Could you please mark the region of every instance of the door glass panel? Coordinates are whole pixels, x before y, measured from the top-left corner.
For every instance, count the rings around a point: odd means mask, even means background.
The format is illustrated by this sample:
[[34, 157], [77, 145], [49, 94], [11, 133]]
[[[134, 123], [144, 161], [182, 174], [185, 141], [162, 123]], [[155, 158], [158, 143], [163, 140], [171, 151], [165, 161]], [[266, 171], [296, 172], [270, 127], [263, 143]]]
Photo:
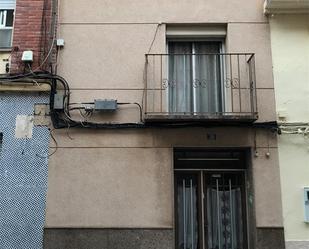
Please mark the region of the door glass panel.
[[177, 229], [178, 227], [177, 236], [177, 249], [198, 249], [198, 218], [197, 195], [197, 177], [194, 175], [181, 175], [177, 177], [177, 205]]
[[242, 196], [242, 186], [241, 175], [229, 173], [222, 173], [218, 174], [209, 174], [206, 178], [206, 197], [207, 221], [206, 219], [207, 228], [206, 235], [208, 243], [208, 249], [243, 249], [245, 244], [244, 241], [244, 221], [243, 223], [244, 212]]

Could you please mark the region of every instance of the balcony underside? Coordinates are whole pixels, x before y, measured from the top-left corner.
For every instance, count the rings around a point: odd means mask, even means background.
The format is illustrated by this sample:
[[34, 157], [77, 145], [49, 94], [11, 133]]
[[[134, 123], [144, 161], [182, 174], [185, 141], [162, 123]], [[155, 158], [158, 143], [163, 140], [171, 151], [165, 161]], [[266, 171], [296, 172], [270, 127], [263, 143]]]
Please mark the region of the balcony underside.
[[309, 0], [266, 0], [264, 4], [264, 10], [265, 14], [304, 14], [309, 13]]
[[239, 115], [235, 114], [183, 114], [145, 114], [144, 119], [146, 123], [194, 123], [221, 124], [236, 124], [241, 123], [246, 124], [250, 124], [254, 122], [258, 119], [258, 114], [243, 114]]

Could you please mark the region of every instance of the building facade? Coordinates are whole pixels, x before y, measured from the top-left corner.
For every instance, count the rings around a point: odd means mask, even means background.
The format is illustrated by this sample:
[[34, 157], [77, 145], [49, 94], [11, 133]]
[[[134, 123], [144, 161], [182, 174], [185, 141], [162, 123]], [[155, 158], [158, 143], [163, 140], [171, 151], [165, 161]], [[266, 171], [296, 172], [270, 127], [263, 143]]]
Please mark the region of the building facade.
[[[45, 25], [50, 28], [49, 35], [37, 48], [43, 56], [36, 55], [36, 46], [20, 46], [20, 56], [11, 62], [11, 76], [2, 77], [0, 82], [7, 81], [12, 84], [1, 85], [3, 92], [17, 90], [20, 97], [25, 84], [28, 91], [45, 91], [48, 84], [50, 117], [46, 118], [34, 109], [40, 127], [47, 129], [46, 119], [51, 120], [50, 152], [44, 157], [48, 164], [48, 184], [44, 233], [44, 248], [178, 248], [235, 248], [285, 248], [277, 141], [275, 99], [269, 19], [263, 14], [263, 0], [230, 2], [226, 0], [212, 1], [198, 0], [193, 3], [188, 1], [131, 1], [68, 0], [51, 2]], [[22, 60], [23, 51], [33, 50], [33, 63]], [[18, 1], [29, 6], [45, 1]], [[17, 8], [14, 29], [18, 29]], [[20, 85], [16, 86], [15, 79], [18, 75]], [[48, 9], [41, 6], [36, 8], [42, 11]]]
[[265, 7], [270, 21], [273, 60], [277, 113], [277, 119], [282, 131], [278, 141], [282, 191], [283, 211], [285, 234], [287, 248], [309, 248], [308, 197], [307, 190], [309, 185], [308, 176], [308, 141], [307, 137], [308, 129], [308, 97], [307, 97], [309, 77], [309, 1], [302, 1], [297, 4], [293, 1], [279, 2], [281, 1], [269, 1]]

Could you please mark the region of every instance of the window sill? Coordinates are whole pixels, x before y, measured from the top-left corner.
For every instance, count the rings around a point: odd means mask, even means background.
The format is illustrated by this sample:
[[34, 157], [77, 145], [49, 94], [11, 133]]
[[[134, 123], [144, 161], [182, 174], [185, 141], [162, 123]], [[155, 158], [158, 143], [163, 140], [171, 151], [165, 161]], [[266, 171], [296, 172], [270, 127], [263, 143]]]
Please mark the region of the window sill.
[[12, 51], [12, 47], [4, 48], [0, 47], [0, 52], [11, 52]]

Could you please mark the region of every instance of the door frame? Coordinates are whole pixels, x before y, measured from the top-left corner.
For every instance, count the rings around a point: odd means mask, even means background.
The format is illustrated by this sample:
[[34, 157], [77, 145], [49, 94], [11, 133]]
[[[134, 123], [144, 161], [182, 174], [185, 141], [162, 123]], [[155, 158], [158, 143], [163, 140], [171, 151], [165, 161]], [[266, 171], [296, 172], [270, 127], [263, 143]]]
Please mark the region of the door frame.
[[[178, 208], [176, 194], [177, 196], [177, 185], [176, 178], [181, 172], [185, 173], [196, 174], [198, 179], [198, 208], [202, 208], [203, 211], [198, 210], [198, 230], [199, 242], [198, 249], [208, 249], [207, 242], [207, 236], [205, 227], [206, 219], [207, 212], [205, 203], [202, 199], [204, 194], [204, 198], [206, 198], [205, 194], [206, 192], [206, 186], [205, 182], [204, 175], [208, 173], [222, 173], [227, 172], [241, 173], [243, 178], [242, 189], [242, 193], [244, 200], [242, 201], [243, 211], [243, 217], [244, 221], [243, 226], [245, 246], [247, 246], [243, 249], [251, 249], [251, 244], [250, 233], [249, 229], [253, 226], [254, 222], [250, 220], [251, 215], [250, 215], [253, 210], [249, 210], [248, 196], [249, 182], [251, 178], [248, 174], [249, 174], [249, 168], [248, 164], [249, 162], [250, 148], [234, 148], [236, 149], [230, 148], [226, 149], [222, 148], [219, 149], [215, 148], [174, 148], [174, 196], [174, 216], [175, 248], [177, 249], [178, 235], [177, 230], [178, 232], [178, 216], [177, 212]], [[181, 151], [185, 152], [204, 151], [205, 153], [212, 152], [223, 153], [227, 152], [227, 151], [231, 153], [236, 152], [242, 152], [241, 163], [234, 168], [222, 167], [224, 168], [219, 168], [211, 167], [213, 168], [204, 167], [206, 168], [198, 167], [188, 167], [184, 166], [178, 167], [177, 164], [177, 157], [179, 158], [175, 153]], [[197, 158], [192, 158], [192, 161], [198, 161]], [[221, 158], [217, 158], [219, 163], [220, 159]], [[200, 158], [204, 160], [206, 158]], [[200, 192], [202, 188], [203, 192]]]

